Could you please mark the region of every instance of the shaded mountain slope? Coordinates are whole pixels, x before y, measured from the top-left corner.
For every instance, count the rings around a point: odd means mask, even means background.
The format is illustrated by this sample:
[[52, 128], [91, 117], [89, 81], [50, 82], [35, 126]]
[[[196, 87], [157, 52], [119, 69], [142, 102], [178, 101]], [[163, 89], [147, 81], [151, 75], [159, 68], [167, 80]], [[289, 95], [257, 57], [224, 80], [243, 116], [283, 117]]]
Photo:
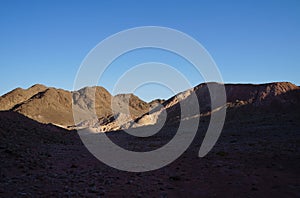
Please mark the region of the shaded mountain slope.
[[[44, 144], [55, 143], [62, 144], [66, 142], [72, 143], [71, 142], [70, 138], [67, 137], [70, 132], [59, 127], [55, 126], [51, 124], [43, 124], [29, 118], [23, 115], [16, 112], [10, 111], [0, 111], [0, 135], [1, 149], [16, 150], [21, 147], [26, 145], [39, 146], [39, 144]], [[26, 152], [26, 149], [23, 148], [22, 152]], [[10, 153], [10, 150], [5, 152]]]
[[[187, 150], [178, 159], [164, 167], [154, 171], [135, 173], [117, 170], [99, 161], [86, 149], [75, 131], [67, 131], [49, 124], [48, 125], [39, 123], [15, 112], [0, 112], [0, 197], [135, 197], [183, 197], [187, 196], [192, 197], [241, 197], [247, 196], [252, 197], [299, 197], [300, 191], [299, 187], [300, 179], [299, 165], [300, 161], [300, 133], [299, 112], [295, 109], [282, 109], [276, 112], [269, 112], [264, 109], [260, 112], [252, 111], [241, 111], [244, 107], [240, 107], [228, 112], [224, 128], [218, 141], [212, 150], [203, 158], [197, 157], [202, 140], [209, 122], [210, 115], [206, 115], [199, 126], [197, 134], [194, 140]], [[153, 136], [145, 138], [138, 138], [121, 131], [107, 133], [110, 139], [126, 149], [138, 152], [152, 150], [162, 147], [176, 131], [176, 126], [164, 126], [161, 132]], [[129, 130], [144, 131], [144, 127]], [[249, 109], [258, 109], [253, 105], [249, 105]], [[127, 156], [121, 156], [123, 161], [128, 160]], [[108, 150], [112, 155], [114, 151]]]

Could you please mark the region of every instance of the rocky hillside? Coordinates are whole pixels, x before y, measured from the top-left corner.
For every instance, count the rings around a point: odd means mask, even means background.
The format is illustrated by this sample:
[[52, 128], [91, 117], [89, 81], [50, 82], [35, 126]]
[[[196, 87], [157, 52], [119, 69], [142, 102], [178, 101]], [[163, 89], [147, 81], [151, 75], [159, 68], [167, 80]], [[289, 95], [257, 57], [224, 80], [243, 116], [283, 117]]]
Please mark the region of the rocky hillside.
[[51, 123], [64, 126], [67, 125], [71, 125], [73, 121], [72, 112], [72, 106], [71, 93], [67, 91], [60, 89], [51, 88], [47, 88], [46, 90], [38, 93], [33, 96], [29, 99], [24, 102], [17, 105], [13, 108], [11, 110], [22, 114], [30, 118], [38, 121], [44, 123]]
[[[276, 83], [258, 84], [225, 84], [226, 96], [227, 100], [226, 107], [230, 109], [234, 109], [240, 107], [246, 108], [249, 107], [257, 109], [268, 109], [275, 111], [279, 108], [299, 108], [300, 104], [300, 88], [292, 83], [286, 82], [274, 82]], [[190, 94], [195, 93], [198, 99], [201, 114], [204, 115], [211, 113], [211, 101], [207, 83], [203, 83], [193, 88], [178, 94], [163, 103], [163, 105], [155, 109], [150, 113], [144, 115], [132, 122], [121, 127], [121, 128], [136, 127], [155, 124], [159, 122], [161, 116], [164, 111], [168, 113], [167, 120], [167, 124], [177, 122], [181, 119], [188, 119], [198, 115], [193, 115], [193, 102]], [[181, 115], [180, 104], [188, 104], [188, 110], [186, 115]], [[210, 83], [210, 86], [217, 88], [221, 84], [215, 83]]]
[[[50, 123], [65, 127], [74, 126], [73, 112], [72, 105], [72, 99], [74, 102], [74, 109], [78, 111], [86, 118], [84, 115], [94, 111], [94, 107], [96, 110], [97, 118], [102, 119], [113, 116], [114, 114], [125, 113], [131, 118], [134, 119], [140, 116], [148, 111], [150, 106], [148, 104], [132, 94], [124, 94], [113, 96], [105, 89], [99, 86], [93, 87], [86, 87], [77, 91], [72, 92], [60, 89], [58, 89], [41, 85], [35, 85], [27, 89], [18, 88], [4, 95], [0, 99], [0, 109], [3, 111], [8, 110], [17, 112], [42, 123]], [[128, 104], [129, 106], [128, 110], [123, 108]], [[111, 108], [111, 104], [114, 104], [114, 109]]]
[[0, 110], [9, 110], [13, 108], [13, 107], [26, 101], [36, 94], [40, 92], [44, 91], [48, 88], [43, 85], [42, 85], [37, 84], [27, 89], [17, 88], [0, 97]]
[[257, 106], [266, 105], [266, 104], [270, 105], [271, 102], [277, 102], [283, 104], [281, 105], [288, 104], [293, 104], [299, 102], [297, 95], [293, 93], [299, 92], [300, 88], [292, 83], [286, 82], [276, 82], [274, 83], [260, 84], [254, 85], [256, 84], [230, 84], [226, 85], [227, 102], [232, 103], [241, 102], [245, 104], [252, 104]]
[[[98, 132], [108, 131], [157, 124], [166, 114], [167, 124], [177, 123], [182, 119], [189, 119], [197, 116], [210, 114], [212, 111], [208, 84], [202, 83], [195, 87], [178, 94], [167, 100], [155, 100], [149, 103], [143, 101], [133, 94], [121, 94], [113, 96], [105, 89], [99, 86], [83, 88], [77, 91], [72, 92], [60, 89], [46, 87], [42, 85], [35, 85], [27, 89], [18, 88], [4, 95], [0, 99], [0, 109], [14, 111], [22, 114], [30, 118], [43, 123], [50, 123], [65, 127], [74, 128], [73, 108], [80, 115], [76, 120], [76, 125], [81, 128], [89, 127]], [[300, 88], [292, 83], [286, 82], [274, 82], [276, 83], [258, 84], [226, 84], [225, 88], [227, 100], [226, 104], [219, 104], [214, 111], [225, 106], [230, 109], [235, 109], [239, 107], [246, 108], [250, 106], [259, 109], [265, 108], [275, 111], [279, 108], [288, 108], [299, 107], [300, 99]], [[191, 97], [194, 92], [197, 97], [200, 109], [200, 114], [194, 112], [195, 104]], [[187, 111], [182, 116], [180, 105], [186, 104]], [[210, 86], [217, 89], [221, 85], [217, 83], [209, 83]], [[96, 117], [94, 113], [94, 109], [96, 112]], [[72, 101], [74, 102], [72, 107]]]

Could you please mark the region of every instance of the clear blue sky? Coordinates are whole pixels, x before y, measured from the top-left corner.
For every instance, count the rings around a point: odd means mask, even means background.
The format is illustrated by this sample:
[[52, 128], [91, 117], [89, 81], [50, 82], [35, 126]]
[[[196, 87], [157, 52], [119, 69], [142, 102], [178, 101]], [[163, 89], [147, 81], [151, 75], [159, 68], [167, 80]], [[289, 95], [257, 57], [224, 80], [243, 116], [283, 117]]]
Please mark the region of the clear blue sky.
[[[126, 29], [141, 26], [163, 26], [176, 29], [186, 33], [198, 40], [210, 53], [219, 67], [225, 82], [243, 82], [256, 83], [276, 81], [289, 81], [300, 86], [300, 1], [296, 0], [249, 1], [245, 0], [227, 1], [220, 0], [192, 1], [163, 1], [159, 0], [115, 1], [45, 1], [29, 1], [0, 0], [0, 65], [1, 69], [0, 88], [0, 95], [16, 87], [26, 88], [36, 83], [72, 90], [75, 76], [80, 64], [89, 51], [102, 40], [113, 34]], [[132, 64], [140, 63], [144, 61], [159, 61], [159, 57], [163, 57], [161, 61], [173, 64], [175, 68], [184, 72], [193, 85], [201, 83], [203, 79], [193, 76], [192, 70], [186, 70], [180, 60], [167, 53], [162, 56], [157, 51], [153, 52], [145, 50], [136, 54], [120, 60], [115, 66], [120, 68], [107, 73], [107, 80], [99, 83], [111, 91], [114, 81], [118, 75]], [[167, 98], [171, 93], [154, 85], [146, 87], [136, 93], [143, 99], [148, 100], [158, 97]]]

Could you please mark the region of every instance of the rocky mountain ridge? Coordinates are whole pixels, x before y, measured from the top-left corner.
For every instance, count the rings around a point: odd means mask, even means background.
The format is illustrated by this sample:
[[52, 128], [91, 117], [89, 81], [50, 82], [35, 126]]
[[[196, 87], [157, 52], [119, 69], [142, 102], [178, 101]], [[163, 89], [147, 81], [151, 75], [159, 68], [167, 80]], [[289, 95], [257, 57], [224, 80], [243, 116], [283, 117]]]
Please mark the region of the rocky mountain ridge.
[[[18, 88], [0, 97], [0, 111], [12, 111], [17, 112], [41, 123], [51, 123], [65, 128], [74, 127], [73, 109], [83, 115], [83, 119], [89, 116], [95, 109], [97, 118], [101, 119], [112, 116], [113, 114], [124, 113], [128, 114], [133, 119], [145, 113], [149, 110], [150, 105], [132, 94], [121, 94], [113, 96], [104, 88], [99, 86], [83, 88], [77, 91], [67, 91], [62, 89], [58, 89], [41, 85], [35, 85], [27, 89]], [[128, 105], [130, 106], [127, 110], [123, 108]], [[114, 109], [111, 108], [111, 104], [114, 104]]]
[[[168, 115], [167, 120], [167, 124], [177, 123], [181, 120], [188, 120], [193, 118], [207, 115], [222, 108], [226, 108], [229, 110], [241, 107], [251, 107], [251, 109], [268, 109], [271, 111], [275, 111], [279, 108], [299, 108], [300, 104], [300, 88], [292, 83], [286, 82], [274, 82], [276, 83], [256, 84], [225, 84], [226, 98], [227, 99], [226, 104], [219, 106], [212, 110], [211, 107], [211, 102], [210, 95], [207, 83], [203, 83], [193, 88], [178, 94], [162, 103], [162, 105], [151, 112], [143, 115], [135, 120], [120, 127], [120, 129], [126, 129], [132, 127], [138, 127], [146, 125], [152, 125], [160, 122], [162, 116], [163, 118], [166, 110]], [[181, 115], [180, 105], [184, 103], [191, 109], [193, 109], [193, 103], [191, 93], [195, 93], [198, 99], [200, 110], [200, 114], [198, 115], [193, 114], [193, 111], [188, 109], [186, 115]], [[218, 87], [224, 85], [217, 83], [210, 83], [210, 87], [214, 89], [218, 89]]]
[[[98, 132], [102, 132], [157, 124], [167, 111], [167, 124], [179, 122], [181, 120], [186, 120], [191, 119], [196, 116], [206, 115], [219, 109], [211, 109], [211, 101], [208, 87], [208, 83], [202, 83], [195, 87], [185, 91], [181, 92], [167, 100], [155, 100], [149, 103], [143, 101], [133, 94], [121, 94], [113, 96], [104, 88], [99, 86], [83, 88], [77, 91], [70, 92], [65, 90], [48, 87], [41, 85], [35, 85], [27, 89], [18, 88], [0, 97], [0, 110], [6, 110], [18, 112], [34, 120], [44, 123], [50, 123], [67, 128], [74, 128], [73, 108], [81, 116], [76, 124], [78, 128], [84, 128], [89, 127]], [[292, 83], [286, 82], [273, 82], [275, 83], [257, 84], [225, 84], [226, 97], [227, 101], [225, 105], [217, 108], [226, 108], [233, 109], [238, 107], [273, 108], [273, 109], [290, 107], [294, 105], [299, 106], [300, 100], [300, 88]], [[200, 109], [200, 114], [195, 115], [188, 110], [186, 115], [181, 115], [180, 104], [185, 103], [192, 111], [195, 102], [190, 99], [193, 92], [197, 97]], [[210, 86], [217, 88], [223, 84], [215, 83], [209, 83]], [[96, 116], [91, 116], [95, 110]]]

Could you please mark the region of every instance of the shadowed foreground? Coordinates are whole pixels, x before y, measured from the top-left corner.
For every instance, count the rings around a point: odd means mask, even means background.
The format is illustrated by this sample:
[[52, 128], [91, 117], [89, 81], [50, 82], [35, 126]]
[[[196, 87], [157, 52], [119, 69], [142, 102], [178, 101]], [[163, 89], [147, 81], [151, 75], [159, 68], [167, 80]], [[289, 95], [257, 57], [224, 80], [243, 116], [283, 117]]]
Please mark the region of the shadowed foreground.
[[[124, 197], [194, 197], [205, 196], [230, 197], [234, 196], [263, 197], [267, 196], [278, 197], [300, 197], [300, 172], [299, 168], [300, 160], [299, 150], [300, 134], [298, 109], [278, 112], [254, 111], [250, 114], [241, 110], [229, 110], [223, 132], [217, 143], [211, 152], [203, 158], [198, 158], [198, 152], [210, 117], [201, 118], [198, 134], [194, 141], [186, 152], [176, 161], [161, 169], [142, 173], [133, 173], [116, 170], [100, 162], [89, 153], [82, 143], [76, 131], [67, 131], [51, 125], [46, 125], [38, 123], [14, 112], [0, 112], [0, 157], [1, 161], [0, 172], [0, 197], [78, 197], [82, 196], [91, 197], [107, 196]], [[120, 131], [108, 133], [109, 137], [115, 142], [127, 149], [138, 151], [144, 151], [156, 149], [167, 142], [175, 133], [177, 126], [165, 126], [161, 132], [151, 138], [134, 138]], [[134, 130], [143, 130], [142, 127]]]

